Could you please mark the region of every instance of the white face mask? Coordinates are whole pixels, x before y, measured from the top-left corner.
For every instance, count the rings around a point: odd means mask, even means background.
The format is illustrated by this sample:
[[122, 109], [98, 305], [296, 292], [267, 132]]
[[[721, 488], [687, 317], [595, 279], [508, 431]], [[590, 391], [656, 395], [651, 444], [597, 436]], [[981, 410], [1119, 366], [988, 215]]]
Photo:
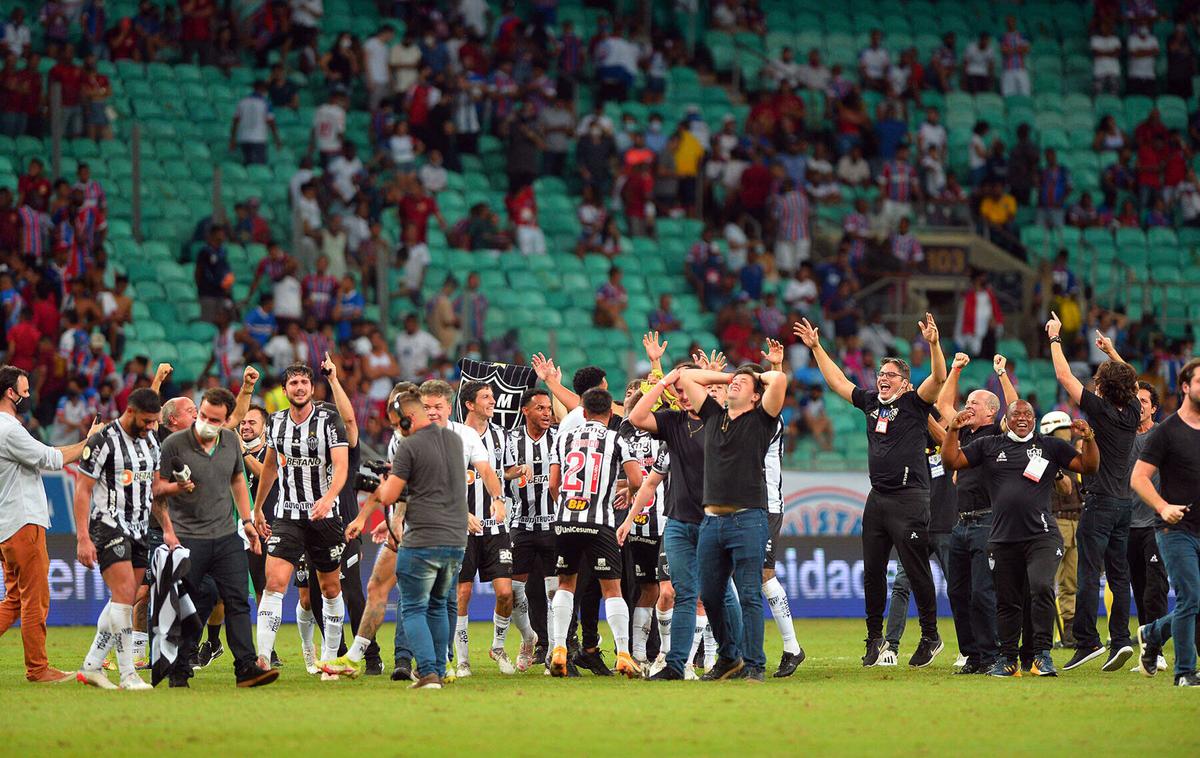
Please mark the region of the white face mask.
[[194, 424], [194, 427], [199, 438], [206, 441], [210, 441], [214, 439], [219, 435], [221, 427], [207, 422], [198, 418]]
[[1015, 432], [1011, 430], [1007, 431], [1007, 436], [1013, 441], [1022, 443], [1027, 442], [1031, 440], [1034, 434], [1034, 433], [1031, 429], [1030, 433], [1026, 436], [1022, 437], [1017, 436]]
[[264, 443], [263, 438], [259, 437], [249, 442], [244, 442], [244, 446], [247, 451], [257, 451]]

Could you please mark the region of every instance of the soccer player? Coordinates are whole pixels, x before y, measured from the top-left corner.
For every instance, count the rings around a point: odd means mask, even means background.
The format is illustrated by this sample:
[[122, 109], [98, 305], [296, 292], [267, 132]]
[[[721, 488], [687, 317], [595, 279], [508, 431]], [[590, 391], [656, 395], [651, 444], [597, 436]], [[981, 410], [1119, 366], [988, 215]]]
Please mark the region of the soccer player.
[[863, 412], [867, 419], [868, 465], [872, 486], [863, 513], [864, 584], [867, 636], [863, 667], [875, 666], [888, 645], [883, 638], [883, 615], [887, 600], [887, 562], [894, 546], [909, 578], [918, 608], [922, 637], [908, 663], [912, 667], [927, 667], [944, 647], [937, 631], [936, 596], [928, 560], [929, 472], [926, 450], [927, 419], [946, 377], [945, 358], [940, 349], [938, 328], [931, 314], [918, 325], [930, 349], [932, 374], [917, 388], [911, 387], [908, 364], [900, 358], [881, 358], [875, 390], [862, 390], [847, 378], [821, 345], [818, 330], [805, 319], [795, 324], [792, 331], [812, 351], [818, 367], [830, 388]]
[[[660, 641], [659, 653], [654, 663], [643, 666], [644, 674], [648, 679], [666, 666], [666, 657], [670, 647], [675, 595], [670, 579], [662, 544], [661, 535], [667, 523], [665, 513], [666, 484], [670, 468], [669, 453], [665, 445], [660, 444], [657, 457], [646, 473], [624, 521], [617, 531], [618, 542], [623, 548], [632, 531], [640, 529], [645, 533], [651, 531], [651, 524], [658, 529], [658, 545], [653, 574], [655, 585], [650, 589], [651, 582], [641, 580], [641, 592], [635, 613], [631, 651], [640, 664], [639, 651], [645, 659], [645, 649], [650, 632], [649, 624], [652, 616], [657, 617]], [[644, 511], [658, 505], [656, 513], [645, 515]], [[685, 671], [692, 671], [694, 677], [694, 671], [689, 665]], [[645, 608], [645, 616], [639, 614]]]
[[142, 690], [152, 689], [135, 671], [132, 640], [133, 603], [149, 562], [146, 541], [156, 473], [159, 463], [159, 443], [153, 432], [162, 406], [157, 392], [145, 387], [131, 392], [125, 413], [91, 437], [78, 464], [74, 500], [78, 561], [90, 570], [97, 564], [112, 596], [97, 620], [97, 633], [76, 680], [103, 689], [117, 689], [102, 671], [102, 663], [110, 648], [116, 647], [121, 689]]
[[[1193, 359], [1182, 367], [1177, 378], [1183, 398], [1178, 411], [1166, 419], [1152, 433], [1133, 470], [1131, 482], [1135, 491], [1159, 516], [1158, 546], [1176, 593], [1176, 603], [1173, 611], [1150, 624], [1138, 628], [1137, 635], [1142, 648], [1140, 663], [1143, 675], [1152, 676], [1157, 672], [1157, 659], [1164, 644], [1173, 637], [1175, 641], [1174, 685], [1181, 687], [1199, 687], [1200, 681], [1196, 668], [1195, 628], [1200, 598], [1200, 512], [1196, 500], [1200, 485], [1200, 359]], [[1151, 478], [1158, 473], [1159, 485], [1155, 487]]]
[[[549, 392], [539, 387], [524, 391], [521, 403], [525, 423], [508, 437], [503, 461], [504, 477], [508, 481], [513, 505], [510, 521], [511, 526], [513, 587], [513, 621], [521, 632], [523, 641], [516, 665], [518, 671], [526, 671], [534, 661], [546, 661], [549, 636], [546, 627], [546, 610], [552, 601], [559, 582], [554, 574], [555, 547], [553, 525], [556, 518], [556, 505], [550, 497], [549, 476], [557, 430], [553, 425], [553, 413]], [[544, 600], [530, 601], [526, 590], [530, 576], [536, 569], [544, 578]], [[533, 613], [536, 607], [541, 607], [540, 619]]]
[[[1097, 631], [1100, 574], [1103, 570], [1110, 586], [1121, 589], [1130, 586], [1127, 552], [1132, 508], [1132, 496], [1129, 483], [1133, 464], [1131, 453], [1140, 420], [1140, 407], [1137, 397], [1137, 372], [1120, 358], [1109, 340], [1097, 331], [1096, 345], [1110, 357], [1098, 367], [1094, 376], [1095, 392], [1090, 391], [1073, 375], [1059, 335], [1062, 323], [1054, 312], [1045, 327], [1056, 377], [1068, 396], [1092, 422], [1100, 452], [1100, 468], [1084, 477], [1082, 489], [1085, 493], [1084, 506], [1076, 533], [1078, 552], [1077, 596], [1073, 629], [1077, 651], [1063, 668], [1071, 670], [1106, 654]], [[1110, 645], [1108, 657], [1101, 669], [1108, 672], [1119, 671], [1133, 653], [1129, 629], [1129, 591], [1114, 592], [1108, 619]]]
[[580, 565], [586, 561], [600, 583], [608, 625], [617, 649], [616, 671], [630, 678], [638, 676], [640, 671], [629, 653], [629, 609], [621, 593], [621, 556], [615, 533], [614, 503], [619, 470], [624, 469], [631, 491], [641, 486], [641, 467], [623, 439], [608, 427], [612, 411], [612, 397], [606, 390], [594, 388], [584, 393], [582, 400], [585, 421], [582, 426], [560, 435], [555, 446], [550, 469], [550, 494], [558, 503], [556, 534], [556, 570], [559, 581], [551, 611], [551, 675], [560, 677], [567, 676], [566, 636], [574, 610], [574, 592]]
[[[468, 611], [474, 579], [477, 572], [481, 582], [491, 582], [494, 590], [493, 639], [488, 653], [503, 674], [513, 674], [516, 670], [505, 649], [505, 642], [513, 611], [512, 572], [512, 546], [505, 520], [505, 498], [491, 496], [483, 478], [474, 469], [467, 474], [467, 493], [468, 507], [482, 526], [482, 534], [469, 535], [457, 587], [457, 603], [458, 613], [455, 636], [455, 655], [459, 662], [459, 676], [470, 676], [468, 635], [469, 621]], [[467, 410], [466, 425], [478, 434], [488, 455], [488, 463], [494, 472], [501, 470], [506, 446], [506, 431], [491, 421], [496, 406], [492, 388], [484, 382], [470, 381], [460, 386], [459, 395]]]
[[1017, 646], [1022, 634], [1023, 610], [1028, 596], [1032, 639], [1022, 641], [1034, 654], [1030, 671], [1037, 676], [1057, 676], [1050, 654], [1055, 616], [1055, 576], [1062, 551], [1062, 539], [1050, 511], [1051, 488], [1064, 469], [1091, 476], [1099, 468], [1100, 454], [1094, 434], [1086, 421], [1076, 419], [1072, 428], [1083, 440], [1081, 453], [1068, 442], [1038, 433], [1036, 416], [1030, 403], [1019, 399], [1008, 407], [1006, 417], [1008, 431], [1003, 435], [984, 435], [960, 449], [958, 432], [976, 413], [971, 407], [954, 417], [942, 445], [942, 463], [953, 472], [974, 467], [981, 468], [993, 511], [993, 521], [987, 545], [996, 591], [999, 656], [989, 674], [998, 677], [1021, 677]]
[[[336, 503], [348, 476], [348, 453], [345, 427], [339, 415], [313, 403], [313, 373], [307, 364], [291, 364], [284, 373], [284, 389], [291, 407], [272, 414], [266, 433], [267, 452], [255, 502], [255, 526], [267, 541], [266, 582], [257, 622], [257, 647], [261, 666], [266, 667], [282, 617], [282, 601], [288, 583], [305, 553], [316, 571], [323, 598], [324, 642], [321, 661], [336, 659], [341, 640], [344, 609], [339, 568], [346, 541]], [[268, 525], [263, 510], [267, 496], [277, 481], [279, 485], [273, 523]]]

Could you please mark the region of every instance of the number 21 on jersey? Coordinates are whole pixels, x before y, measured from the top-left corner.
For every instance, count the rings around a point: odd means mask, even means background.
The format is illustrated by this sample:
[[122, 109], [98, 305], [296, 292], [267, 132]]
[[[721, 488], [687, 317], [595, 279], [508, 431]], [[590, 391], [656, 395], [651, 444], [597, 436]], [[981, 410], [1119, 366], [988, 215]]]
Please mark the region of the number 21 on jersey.
[[[596, 495], [599, 489], [600, 471], [603, 462], [602, 455], [598, 452], [585, 453], [581, 451], [572, 451], [565, 456], [566, 468], [563, 475], [562, 490], [566, 493]], [[581, 475], [590, 456], [592, 469], [586, 489]]]

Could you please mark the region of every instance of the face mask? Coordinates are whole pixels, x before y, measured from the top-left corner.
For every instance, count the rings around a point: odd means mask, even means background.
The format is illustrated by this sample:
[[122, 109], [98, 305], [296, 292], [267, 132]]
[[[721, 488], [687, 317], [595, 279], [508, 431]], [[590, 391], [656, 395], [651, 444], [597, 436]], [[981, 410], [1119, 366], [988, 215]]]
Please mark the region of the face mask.
[[480, 352], [476, 351], [472, 351], [467, 353], [467, 357], [472, 360], [481, 360], [482, 356]]
[[203, 440], [210, 441], [216, 438], [220, 432], [220, 427], [200, 419], [197, 419], [194, 425], [197, 435]]
[[21, 416], [28, 412], [31, 402], [31, 397], [27, 395], [25, 396], [18, 396], [13, 402], [16, 415]]
[[264, 441], [260, 436], [251, 441], [247, 442], [244, 441], [244, 446], [247, 451], [256, 451], [264, 445]]
[[649, 127], [650, 131], [657, 133], [661, 131], [662, 124], [658, 122], [650, 122]]
[[1007, 433], [1008, 438], [1015, 442], [1019, 442], [1022, 443], [1030, 441], [1032, 439], [1034, 432], [1031, 430], [1027, 436], [1023, 437], [1017, 436], [1015, 432], [1010, 429]]

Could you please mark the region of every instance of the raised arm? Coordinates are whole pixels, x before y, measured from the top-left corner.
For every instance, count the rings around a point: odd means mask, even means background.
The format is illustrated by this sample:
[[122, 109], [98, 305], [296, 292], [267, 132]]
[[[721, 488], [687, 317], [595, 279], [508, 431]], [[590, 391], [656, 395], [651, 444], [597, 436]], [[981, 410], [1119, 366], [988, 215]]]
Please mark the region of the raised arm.
[[629, 415], [629, 420], [635, 427], [653, 434], [658, 432], [657, 421], [652, 410], [667, 388], [676, 384], [679, 378], [680, 371], [676, 368], [652, 385], [642, 396]]
[[665, 479], [665, 475], [652, 470], [645, 475], [634, 499], [633, 505], [629, 510], [623, 523], [618, 527], [617, 534], [618, 543], [623, 546], [624, 542], [637, 518], [650, 505], [654, 498], [659, 484]]
[[925, 322], [918, 322], [923, 338], [928, 342], [931, 361], [931, 375], [918, 387], [917, 392], [921, 399], [928, 403], [934, 403], [941, 389], [947, 378], [947, 369], [944, 355], [940, 348], [940, 339], [938, 329], [931, 313], [927, 312]]
[[172, 365], [168, 363], [160, 363], [157, 367], [156, 372], [151, 384], [150, 388], [161, 395], [161, 388], [163, 384], [173, 371]]
[[788, 383], [788, 375], [776, 369], [762, 373], [759, 378], [765, 386], [761, 400], [763, 410], [772, 417], [778, 417], [782, 409], [785, 400]]
[[966, 354], [961, 352], [956, 354], [948, 374], [947, 380], [942, 386], [938, 394], [935, 407], [945, 423], [957, 414], [955, 406], [958, 395], [958, 384], [962, 369], [969, 365], [971, 358]]
[[793, 332], [811, 351], [822, 376], [831, 390], [848, 402], [852, 402], [852, 394], [857, 385], [849, 380], [824, 349], [820, 342], [818, 329], [810, 324], [807, 319], [802, 319], [793, 325]]
[[711, 385], [722, 384], [729, 384], [733, 375], [717, 371], [702, 369], [685, 369], [680, 374], [679, 385], [694, 409], [698, 412], [708, 398], [707, 387]]
[[768, 363], [770, 370], [783, 372], [783, 367], [784, 349], [782, 343], [775, 339], [767, 338], [768, 351], [760, 351], [764, 360]]
[[560, 368], [555, 365], [552, 359], [547, 359], [541, 352], [531, 356], [531, 365], [539, 379], [544, 382], [554, 398], [569, 412], [573, 410], [579, 405], [580, 399], [578, 395], [563, 385], [561, 381], [562, 372]]
[[1062, 323], [1056, 313], [1052, 311], [1050, 320], [1046, 323], [1045, 328], [1050, 340], [1050, 352], [1056, 378], [1074, 403], [1079, 404], [1083, 391], [1083, 385], [1072, 373], [1067, 359], [1063, 350], [1060, 334]]
[[1019, 397], [1006, 367], [1007, 361], [1003, 355], [995, 354], [993, 361], [993, 369], [997, 375], [1004, 395], [1002, 408], [1006, 408], [1019, 399]]
[[661, 361], [666, 349], [668, 342], [664, 340], [660, 344], [658, 331], [646, 332], [642, 339], [642, 343], [653, 372], [663, 373]]
[[[927, 430], [930, 435], [939, 446], [943, 445], [947, 433], [941, 422], [936, 421], [931, 414], [927, 419]], [[943, 417], [946, 418], [953, 418], [951, 417]]]
[[1104, 335], [1101, 331], [1097, 329], [1095, 343], [1098, 348], [1107, 355], [1110, 360], [1120, 363], [1126, 363], [1116, 350], [1113, 343], [1112, 339]]
[[258, 371], [251, 366], [245, 366], [242, 383], [237, 396], [234, 410], [225, 424], [225, 428], [237, 430], [251, 404], [255, 387], [260, 375]]
[[340, 381], [336, 365], [327, 352], [322, 365], [322, 372], [328, 372], [327, 379], [336, 408], [344, 423], [346, 428], [347, 441], [350, 447], [357, 445], [359, 437], [359, 429], [352, 404]]
[[970, 468], [969, 462], [961, 450], [959, 442], [959, 430], [974, 418], [974, 410], [967, 409], [952, 418], [941, 445], [941, 456], [943, 465], [949, 470], [958, 470]]
[[1067, 469], [1082, 474], [1094, 474], [1099, 470], [1100, 456], [1099, 448], [1095, 441], [1095, 434], [1086, 420], [1076, 419], [1072, 425], [1074, 433], [1082, 440], [1082, 450], [1072, 460]]

